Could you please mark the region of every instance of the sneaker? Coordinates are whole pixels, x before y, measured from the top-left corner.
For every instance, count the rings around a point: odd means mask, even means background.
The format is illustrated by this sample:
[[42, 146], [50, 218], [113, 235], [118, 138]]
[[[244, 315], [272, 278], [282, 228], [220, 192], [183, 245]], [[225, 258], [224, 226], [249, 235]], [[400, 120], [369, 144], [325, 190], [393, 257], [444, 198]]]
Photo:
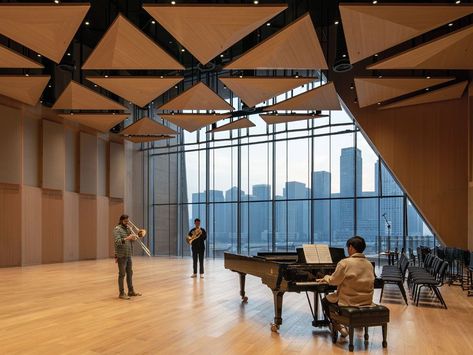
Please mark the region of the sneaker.
[[143, 294], [139, 293], [138, 293], [134, 291], [130, 292], [128, 292], [128, 296], [132, 297], [135, 296], [140, 296]]
[[120, 294], [119, 297], [120, 299], [129, 300], [130, 298], [130, 297], [123, 293], [124, 294]]
[[200, 278], [203, 279], [204, 278], [204, 274], [200, 274]]
[[191, 278], [196, 278], [197, 276], [197, 274], [193, 274], [192, 273]]

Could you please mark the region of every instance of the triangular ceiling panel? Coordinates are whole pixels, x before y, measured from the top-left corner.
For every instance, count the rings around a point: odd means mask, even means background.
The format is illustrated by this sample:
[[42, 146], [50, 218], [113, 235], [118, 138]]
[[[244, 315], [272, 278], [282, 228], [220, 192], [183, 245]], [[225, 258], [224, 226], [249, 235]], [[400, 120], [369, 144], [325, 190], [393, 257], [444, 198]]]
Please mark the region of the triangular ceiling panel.
[[331, 82], [313, 89], [271, 106], [264, 109], [268, 110], [341, 110], [340, 103], [335, 88], [334, 84]]
[[123, 135], [123, 138], [130, 141], [134, 143], [143, 143], [157, 141], [175, 138], [175, 136], [165, 135]]
[[364, 107], [381, 102], [420, 90], [453, 80], [455, 78], [414, 78], [416, 77], [406, 78], [396, 77], [394, 78], [355, 78], [355, 83], [358, 101], [360, 107]]
[[165, 28], [176, 40], [193, 54], [202, 64], [206, 64], [218, 55], [287, 8], [287, 5], [270, 5], [264, 6], [244, 5], [190, 5], [186, 4], [180, 5], [164, 5], [150, 4], [143, 6], [145, 10]]
[[397, 4], [389, 5], [378, 4], [374, 5], [339, 5], [350, 62], [354, 63], [382, 51], [455, 20], [473, 13], [473, 7], [449, 5], [444, 6], [430, 5]]
[[320, 118], [324, 117], [328, 117], [328, 115], [319, 115], [297, 114], [289, 115], [283, 114], [264, 114], [259, 116], [269, 125], [270, 124], [275, 124], [291, 122], [299, 121], [304, 120]]
[[433, 91], [422, 94], [403, 100], [382, 107], [379, 109], [388, 109], [409, 106], [421, 104], [437, 102], [449, 100], [457, 99], [461, 98], [466, 87], [469, 82], [465, 81], [455, 84]]
[[127, 108], [112, 100], [76, 82], [71, 81], [54, 104], [52, 108], [55, 109], [80, 110], [127, 110]]
[[246, 118], [242, 118], [235, 121], [228, 123], [216, 128], [209, 131], [206, 133], [213, 133], [230, 130], [247, 128], [255, 126], [255, 124], [248, 119]]
[[179, 133], [153, 120], [148, 117], [144, 117], [124, 129], [120, 134], [129, 135], [161, 135], [176, 134]]
[[176, 97], [172, 99], [160, 107], [161, 110], [233, 110], [234, 108], [202, 82], [199, 82]]
[[23, 76], [25, 75], [17, 76], [9, 75], [7, 76], [0, 76], [0, 94], [30, 105], [36, 105], [43, 91], [50, 80], [50, 76]]
[[45, 67], [39, 63], [38, 63], [27, 57], [15, 52], [8, 48], [0, 44], [0, 68], [25, 68], [40, 69]]
[[4, 3], [0, 5], [0, 33], [5, 36], [53, 60], [54, 62], [59, 63], [83, 20], [90, 7], [90, 4], [14, 4]]
[[328, 69], [326, 61], [319, 41], [309, 14], [306, 14], [284, 28], [245, 53], [240, 57], [226, 66], [225, 69]]
[[126, 77], [87, 77], [88, 80], [127, 100], [132, 102], [138, 106], [143, 107], [172, 87], [182, 80], [184, 77], [138, 77], [128, 76]]
[[64, 119], [71, 121], [76, 122], [80, 124], [97, 130], [103, 132], [108, 132], [112, 128], [127, 118], [130, 114], [85, 114], [81, 113], [79, 114], [60, 114], [59, 116]]
[[161, 114], [160, 117], [188, 131], [189, 132], [193, 132], [199, 129], [207, 126], [218, 121], [229, 117], [229, 114], [186, 114]]
[[123, 16], [119, 14], [93, 51], [89, 56], [81, 69], [134, 69], [138, 70], [143, 69], [170, 69], [181, 70], [185, 68]]
[[237, 78], [229, 77], [227, 78], [219, 78], [223, 83], [250, 107], [269, 99], [275, 97], [299, 86], [301, 86], [314, 81], [317, 78], [313, 78], [271, 77], [265, 78], [259, 77]]
[[473, 25], [465, 28], [411, 49], [377, 63], [368, 67], [368, 69], [466, 69], [473, 69]]

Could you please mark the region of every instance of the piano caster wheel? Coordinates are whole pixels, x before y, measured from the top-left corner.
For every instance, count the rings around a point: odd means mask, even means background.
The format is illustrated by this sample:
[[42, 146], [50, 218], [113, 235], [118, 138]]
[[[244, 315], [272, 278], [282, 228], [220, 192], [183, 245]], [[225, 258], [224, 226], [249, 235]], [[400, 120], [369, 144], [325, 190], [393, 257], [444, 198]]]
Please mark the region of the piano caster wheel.
[[277, 333], [280, 327], [278, 324], [273, 323], [269, 324], [271, 325], [271, 330], [272, 332], [276, 332]]
[[353, 352], [354, 350], [354, 345], [350, 344], [349, 345], [349, 352]]
[[246, 297], [242, 297], [242, 303], [248, 303], [248, 297], [244, 296]]

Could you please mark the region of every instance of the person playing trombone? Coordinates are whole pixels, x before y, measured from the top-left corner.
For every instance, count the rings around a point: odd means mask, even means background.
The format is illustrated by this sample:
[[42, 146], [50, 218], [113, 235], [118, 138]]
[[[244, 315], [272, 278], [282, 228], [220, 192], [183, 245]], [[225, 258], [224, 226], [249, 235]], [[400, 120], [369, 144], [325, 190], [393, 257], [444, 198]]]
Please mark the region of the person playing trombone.
[[199, 265], [200, 277], [204, 279], [204, 262], [205, 246], [205, 242], [207, 235], [205, 229], [201, 228], [200, 223], [200, 218], [195, 218], [194, 223], [195, 227], [190, 230], [187, 237], [187, 242], [191, 245], [193, 261], [193, 274], [190, 276], [193, 278], [197, 277], [197, 260], [199, 260]]
[[[134, 291], [132, 279], [133, 272], [132, 267], [133, 242], [136, 238], [128, 225], [129, 221], [128, 215], [120, 215], [119, 224], [114, 228], [113, 233], [115, 249], [115, 255], [118, 266], [118, 276], [119, 298], [122, 299], [129, 299], [134, 296], [141, 296], [141, 294]], [[125, 294], [124, 287], [124, 280], [126, 274], [128, 294]]]

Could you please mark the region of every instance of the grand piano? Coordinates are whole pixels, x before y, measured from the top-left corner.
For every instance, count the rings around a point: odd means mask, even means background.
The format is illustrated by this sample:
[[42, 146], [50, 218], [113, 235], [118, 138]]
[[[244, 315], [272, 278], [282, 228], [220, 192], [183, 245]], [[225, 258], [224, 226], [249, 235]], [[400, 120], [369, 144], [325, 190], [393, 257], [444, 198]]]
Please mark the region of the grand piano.
[[[317, 284], [316, 279], [321, 278], [325, 275], [333, 273], [336, 267], [337, 262], [344, 257], [344, 250], [341, 248], [329, 248], [333, 263], [327, 264], [307, 264], [304, 259], [302, 248], [295, 252], [261, 252], [254, 256], [246, 256], [229, 253], [224, 253], [224, 267], [234, 272], [238, 273], [240, 282], [240, 296], [245, 304], [248, 300], [245, 289], [245, 285], [246, 275], [252, 275], [261, 278], [263, 284], [267, 285], [272, 290], [274, 305], [274, 320], [271, 324], [271, 330], [277, 333], [282, 323], [282, 311], [283, 297], [285, 292], [305, 292], [307, 297], [313, 318], [312, 324], [315, 328], [328, 325], [328, 321], [325, 317], [319, 318], [319, 295], [334, 291], [336, 287], [318, 283]], [[310, 298], [308, 292], [313, 292], [313, 306]]]

